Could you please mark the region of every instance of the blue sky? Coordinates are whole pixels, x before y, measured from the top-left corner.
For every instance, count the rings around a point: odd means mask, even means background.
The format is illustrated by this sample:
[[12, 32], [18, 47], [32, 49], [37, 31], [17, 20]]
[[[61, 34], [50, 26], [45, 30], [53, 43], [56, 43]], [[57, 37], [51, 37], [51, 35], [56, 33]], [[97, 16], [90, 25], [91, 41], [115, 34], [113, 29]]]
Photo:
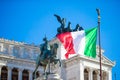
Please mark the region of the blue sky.
[[91, 0], [93, 1], [87, 0], [41, 0], [37, 1], [33, 0], [8, 0], [0, 0], [0, 38], [4, 38], [12, 40], [21, 41], [28, 43], [34, 43], [38, 45], [38, 44], [42, 43], [42, 39], [45, 35], [47, 36], [49, 40], [55, 37], [57, 30], [56, 30], [60, 25], [56, 19], [53, 15], [56, 14], [60, 15], [62, 17], [66, 18], [66, 22], [67, 24], [69, 20], [71, 23], [72, 28], [75, 28], [75, 25], [79, 23], [84, 29], [88, 29], [97, 26], [97, 17], [96, 8], [99, 8], [101, 13], [101, 43], [102, 47], [105, 51], [104, 55], [111, 59], [112, 61], [116, 61], [116, 65], [113, 69], [113, 80], [115, 72], [117, 76], [117, 80], [120, 79], [119, 74], [120, 76], [120, 71], [119, 66], [120, 68], [120, 61], [119, 63], [120, 57], [119, 51], [120, 49], [119, 47], [120, 43], [120, 38], [119, 33], [120, 29], [120, 25], [119, 21], [120, 17], [120, 1], [118, 0]]

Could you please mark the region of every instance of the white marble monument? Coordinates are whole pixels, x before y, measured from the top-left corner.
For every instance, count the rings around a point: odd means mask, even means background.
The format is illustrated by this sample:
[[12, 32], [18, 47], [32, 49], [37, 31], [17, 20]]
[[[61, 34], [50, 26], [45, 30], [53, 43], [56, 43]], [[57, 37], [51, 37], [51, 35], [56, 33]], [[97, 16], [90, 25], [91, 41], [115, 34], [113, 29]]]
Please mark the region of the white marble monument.
[[[33, 80], [33, 75], [32, 75], [35, 68], [35, 62], [36, 58], [40, 52], [39, 46], [38, 46], [31, 44], [27, 44], [22, 42], [18, 42], [13, 40], [9, 40], [1, 38], [0, 39], [0, 75], [1, 80]], [[99, 68], [100, 70], [99, 63], [99, 56], [97, 53], [97, 58], [95, 58], [95, 59], [84, 56], [79, 55], [75, 55], [70, 58], [67, 60], [63, 60], [64, 55], [61, 53], [64, 53], [65, 50], [64, 49], [60, 42], [59, 43], [57, 39], [52, 39], [54, 40], [49, 41], [49, 44], [58, 43], [59, 45], [59, 47], [57, 51], [57, 56], [62, 62], [62, 66], [60, 67], [57, 65], [51, 67], [52, 72], [56, 73], [57, 74], [52, 74], [48, 75], [48, 80], [99, 80], [100, 78], [99, 73], [100, 75]], [[112, 69], [115, 65], [115, 63], [111, 61], [111, 60], [104, 56], [104, 50], [102, 50], [102, 70], [103, 80], [112, 80]], [[36, 76], [41, 80], [42, 80], [43, 76], [43, 68], [41, 67], [39, 67]], [[96, 52], [99, 53], [98, 50], [98, 46]]]

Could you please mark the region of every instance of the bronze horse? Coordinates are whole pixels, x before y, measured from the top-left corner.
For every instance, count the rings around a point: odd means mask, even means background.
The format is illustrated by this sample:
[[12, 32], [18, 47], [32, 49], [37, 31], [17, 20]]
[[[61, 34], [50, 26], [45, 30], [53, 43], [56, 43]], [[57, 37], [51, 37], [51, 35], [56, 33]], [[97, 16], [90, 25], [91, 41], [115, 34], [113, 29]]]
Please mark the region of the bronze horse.
[[[47, 79], [47, 75], [50, 74], [51, 74], [50, 69], [50, 64], [52, 63], [57, 64], [59, 61], [59, 66], [61, 66], [61, 62], [59, 58], [58, 60], [56, 56], [57, 55], [57, 51], [58, 45], [59, 44], [55, 43], [51, 46], [50, 45], [50, 50], [47, 51], [47, 56], [46, 54], [44, 60], [43, 57], [44, 53], [42, 53], [43, 52], [45, 51], [41, 51], [41, 52], [40, 56], [39, 54], [38, 60], [36, 64], [36, 67], [33, 73], [34, 79], [36, 74], [36, 73], [39, 66], [42, 66], [44, 69], [44, 74]], [[47, 72], [46, 68], [47, 68], [48, 65], [49, 71]]]

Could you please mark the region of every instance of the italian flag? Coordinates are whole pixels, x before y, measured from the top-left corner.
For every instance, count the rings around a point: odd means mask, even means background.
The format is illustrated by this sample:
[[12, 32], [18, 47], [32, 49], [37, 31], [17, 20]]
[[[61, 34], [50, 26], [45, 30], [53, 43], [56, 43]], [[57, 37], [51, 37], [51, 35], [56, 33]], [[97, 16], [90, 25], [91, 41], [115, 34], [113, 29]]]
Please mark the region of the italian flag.
[[66, 59], [68, 59], [70, 54], [78, 54], [83, 55], [94, 58], [96, 57], [96, 47], [97, 33], [97, 28], [98, 27], [87, 30], [84, 30], [72, 32], [68, 32], [62, 33], [57, 35], [57, 37], [64, 47], [64, 48], [66, 51], [66, 53], [64, 55]]

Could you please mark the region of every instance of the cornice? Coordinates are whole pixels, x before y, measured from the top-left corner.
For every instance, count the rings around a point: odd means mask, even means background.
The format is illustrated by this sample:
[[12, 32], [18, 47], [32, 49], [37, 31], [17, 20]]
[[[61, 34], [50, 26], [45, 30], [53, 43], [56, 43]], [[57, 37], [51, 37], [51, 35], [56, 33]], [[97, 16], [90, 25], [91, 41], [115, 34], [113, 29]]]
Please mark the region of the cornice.
[[27, 59], [17, 58], [13, 56], [4, 55], [0, 54], [0, 60], [7, 61], [7, 63], [14, 63], [12, 62], [17, 63], [27, 64], [26, 63], [28, 64], [35, 65], [35, 62], [36, 61]]
[[12, 45], [17, 45], [21, 47], [22, 46], [26, 47], [25, 46], [32, 48], [33, 47], [38, 47], [38, 48], [40, 47], [34, 44], [28, 44], [24, 42], [20, 42], [12, 40], [4, 39], [5, 38], [0, 38], [0, 43]]
[[[4, 66], [11, 67], [15, 68], [13, 67], [20, 69], [34, 70], [36, 65], [35, 61], [22, 59], [14, 58], [15, 59], [10, 58], [0, 57], [0, 64], [1, 62], [0, 66]], [[42, 71], [42, 68], [39, 68], [40, 71]]]
[[[67, 64], [75, 60], [77, 60], [77, 62], [84, 61], [95, 63], [99, 64], [99, 59], [90, 58], [85, 56], [77, 55], [73, 57], [72, 57], [67, 60], [65, 60], [65, 64]], [[113, 62], [108, 59], [102, 55], [103, 60], [102, 61], [102, 65], [106, 65], [111, 67], [115, 66], [115, 62]]]

